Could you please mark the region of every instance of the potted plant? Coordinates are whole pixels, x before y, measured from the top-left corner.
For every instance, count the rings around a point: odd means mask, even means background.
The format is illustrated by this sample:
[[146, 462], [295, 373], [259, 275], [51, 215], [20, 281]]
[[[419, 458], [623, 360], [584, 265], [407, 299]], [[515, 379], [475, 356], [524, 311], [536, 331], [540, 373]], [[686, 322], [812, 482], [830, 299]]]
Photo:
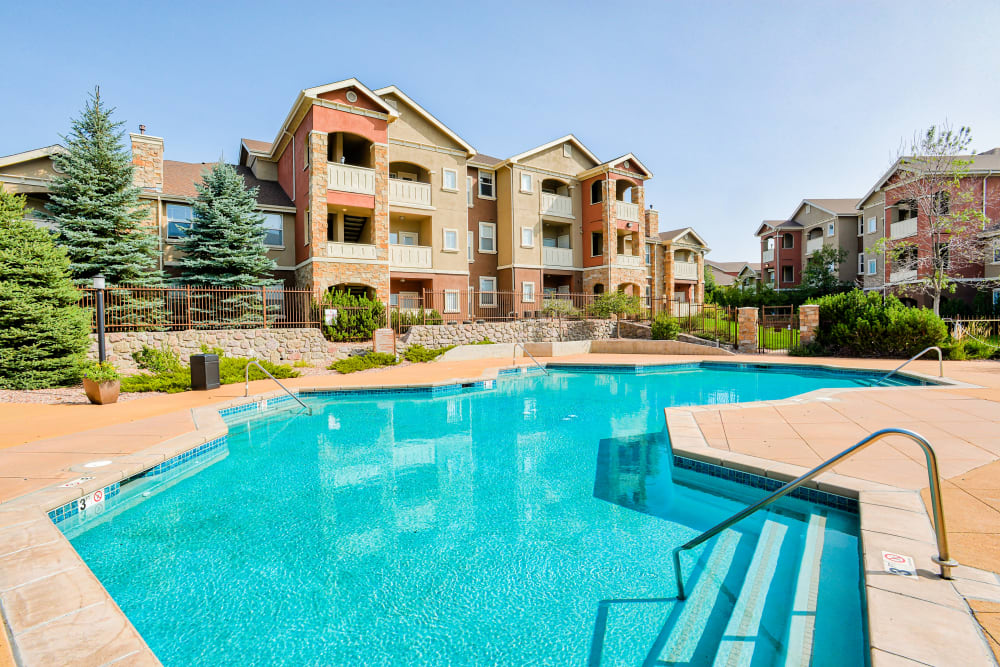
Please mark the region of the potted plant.
[[86, 394], [91, 403], [103, 405], [104, 404], [114, 403], [118, 400], [120, 388], [120, 376], [112, 363], [108, 362], [96, 363], [92, 362], [83, 368], [83, 383]]

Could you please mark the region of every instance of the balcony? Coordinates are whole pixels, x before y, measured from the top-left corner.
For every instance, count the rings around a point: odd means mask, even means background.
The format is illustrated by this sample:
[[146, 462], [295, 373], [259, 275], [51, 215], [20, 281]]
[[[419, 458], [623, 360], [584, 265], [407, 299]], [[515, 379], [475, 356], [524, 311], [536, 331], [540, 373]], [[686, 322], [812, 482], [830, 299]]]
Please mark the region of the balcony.
[[371, 195], [375, 195], [375, 173], [374, 169], [336, 163], [330, 163], [328, 167], [328, 188], [336, 191]]
[[571, 248], [543, 247], [543, 265], [553, 267], [573, 267], [573, 252]]
[[639, 208], [638, 204], [620, 201], [615, 201], [615, 215], [617, 219], [622, 220], [635, 222], [639, 222]]
[[390, 267], [394, 269], [410, 268], [421, 269], [429, 269], [432, 265], [432, 248], [428, 246], [402, 245], [389, 245], [389, 251]]
[[808, 255], [813, 253], [822, 249], [823, 245], [823, 238], [824, 237], [820, 236], [815, 238], [807, 239], [806, 246], [806, 254]]
[[917, 233], [917, 218], [912, 218], [892, 223], [890, 227], [890, 233], [891, 239], [899, 239], [914, 235]]
[[896, 283], [899, 282], [904, 282], [914, 280], [917, 278], [917, 271], [914, 267], [910, 269], [903, 269], [896, 271], [892, 271], [890, 274], [890, 282]]
[[767, 249], [762, 251], [762, 262], [765, 263], [774, 262], [774, 249]]
[[542, 215], [546, 215], [570, 218], [574, 217], [573, 210], [572, 197], [542, 192], [541, 199], [540, 211]]
[[619, 254], [616, 259], [615, 266], [622, 268], [643, 268], [645, 265], [644, 258], [639, 255], [623, 255]]
[[673, 261], [674, 277], [676, 279], [697, 281], [699, 277], [698, 274], [698, 267], [697, 262], [679, 261]]
[[431, 187], [429, 183], [425, 183], [391, 178], [389, 181], [389, 200], [390, 204], [404, 205], [422, 208], [431, 208]]
[[344, 259], [371, 261], [377, 260], [377, 249], [376, 245], [337, 242], [326, 242], [326, 257]]

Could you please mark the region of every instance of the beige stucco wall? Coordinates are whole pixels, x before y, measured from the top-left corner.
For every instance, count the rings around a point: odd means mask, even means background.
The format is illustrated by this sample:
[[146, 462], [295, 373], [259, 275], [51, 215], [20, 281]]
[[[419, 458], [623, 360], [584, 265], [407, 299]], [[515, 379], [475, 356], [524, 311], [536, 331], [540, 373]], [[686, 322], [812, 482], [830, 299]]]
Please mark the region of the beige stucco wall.
[[[513, 182], [513, 221], [514, 227], [513, 252], [514, 262], [519, 265], [542, 266], [542, 252], [543, 222], [547, 221], [558, 225], [570, 225], [570, 245], [573, 251], [574, 266], [582, 266], [581, 205], [579, 183], [567, 174], [560, 179], [525, 167], [515, 167]], [[568, 185], [573, 207], [573, 219], [559, 216], [541, 215], [541, 193], [542, 181], [548, 177], [563, 181]], [[522, 247], [521, 231], [523, 227], [531, 228], [534, 233], [534, 247], [528, 248]], [[521, 192], [521, 182], [522, 174], [530, 175], [532, 182], [531, 192]], [[510, 199], [510, 193], [506, 189], [512, 182], [506, 181], [501, 196]], [[505, 230], [506, 235], [510, 236], [510, 230]]]
[[39, 193], [48, 191], [47, 185], [32, 181], [24, 182], [19, 179], [43, 179], [47, 180], [53, 178], [56, 174], [52, 166], [52, 160], [48, 156], [24, 162], [0, 167], [0, 181], [6, 191], [16, 193]]
[[495, 172], [495, 182], [497, 186], [497, 230], [498, 266], [509, 266], [512, 262], [513, 245], [512, 238], [512, 213], [510, 192], [512, 175], [512, 170], [509, 166]]
[[[865, 287], [881, 286], [884, 282], [884, 263], [882, 254], [878, 253], [875, 248], [879, 240], [884, 237], [886, 228], [885, 219], [884, 194], [882, 191], [877, 191], [864, 200], [862, 212], [862, 219], [864, 226], [863, 246], [866, 255], [865, 262], [866, 273], [863, 278]], [[867, 275], [867, 263], [870, 258], [877, 259], [877, 275]], [[870, 217], [875, 217], [877, 222], [875, 233], [870, 233], [868, 222]], [[852, 256], [856, 268], [857, 262], [857, 253]]]
[[523, 158], [519, 163], [557, 173], [572, 176], [597, 166], [597, 163], [593, 162], [574, 145], [571, 146], [571, 156], [568, 158], [563, 156], [563, 143]]

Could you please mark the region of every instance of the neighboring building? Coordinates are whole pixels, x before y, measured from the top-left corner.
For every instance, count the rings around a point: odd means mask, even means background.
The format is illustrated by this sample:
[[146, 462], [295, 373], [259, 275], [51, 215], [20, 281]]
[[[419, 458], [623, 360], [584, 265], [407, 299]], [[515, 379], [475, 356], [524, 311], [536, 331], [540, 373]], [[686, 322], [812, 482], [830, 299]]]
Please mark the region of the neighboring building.
[[734, 286], [743, 287], [755, 287], [760, 280], [761, 263], [744, 262], [721, 262], [705, 259], [705, 265], [712, 274], [716, 285], [722, 287]]
[[658, 242], [654, 247], [658, 247], [657, 256], [662, 258], [662, 280], [655, 281], [658, 290], [653, 296], [684, 303], [704, 304], [704, 287], [705, 255], [711, 250], [705, 242], [691, 227], [658, 233]]
[[[666, 239], [658, 235], [656, 211], [646, 210], [643, 185], [653, 174], [631, 153], [603, 162], [571, 134], [504, 159], [483, 155], [394, 85], [373, 91], [354, 78], [300, 91], [272, 142], [242, 139], [237, 167], [249, 186], [259, 186], [258, 204], [267, 217], [269, 254], [279, 265], [275, 275], [288, 285], [320, 290], [335, 288], [366, 293], [407, 308], [432, 291], [442, 312], [459, 312], [462, 290], [519, 292], [523, 310], [539, 307], [543, 293], [598, 293], [615, 290], [651, 297], [682, 293], [689, 299], [700, 299], [704, 281], [674, 272], [674, 261], [700, 262], [707, 248], [696, 234]], [[191, 225], [190, 200], [207, 164], [164, 160], [164, 139], [140, 133], [131, 135], [135, 180], [153, 211], [150, 221], [159, 229], [163, 269], [173, 273], [179, 256], [175, 246]], [[0, 182], [29, 196], [29, 209], [43, 208], [54, 172], [51, 157], [59, 145], [0, 159]], [[656, 273], [654, 251], [669, 253], [671, 260]]]

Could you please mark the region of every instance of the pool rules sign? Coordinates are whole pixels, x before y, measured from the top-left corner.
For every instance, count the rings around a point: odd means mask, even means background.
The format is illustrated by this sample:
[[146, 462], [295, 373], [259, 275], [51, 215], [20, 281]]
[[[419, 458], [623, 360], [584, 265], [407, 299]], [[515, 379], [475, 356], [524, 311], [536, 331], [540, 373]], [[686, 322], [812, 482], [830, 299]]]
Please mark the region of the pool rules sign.
[[917, 578], [916, 570], [914, 561], [912, 557], [899, 554], [893, 552], [881, 551], [885, 571], [889, 573], [913, 578]]

